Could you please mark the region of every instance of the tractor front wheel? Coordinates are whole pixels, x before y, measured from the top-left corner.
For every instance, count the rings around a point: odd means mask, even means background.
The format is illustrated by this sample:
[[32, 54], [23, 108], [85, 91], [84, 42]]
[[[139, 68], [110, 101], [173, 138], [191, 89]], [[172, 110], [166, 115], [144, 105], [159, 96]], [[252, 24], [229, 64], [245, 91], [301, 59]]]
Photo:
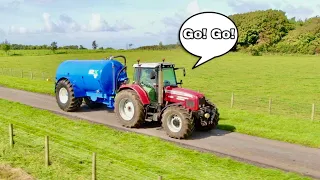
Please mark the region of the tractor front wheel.
[[145, 116], [143, 104], [142, 104], [138, 95], [134, 91], [130, 90], [122, 90], [116, 95], [115, 100], [115, 113], [118, 119], [123, 126], [130, 128], [137, 128], [141, 126], [145, 121]]
[[178, 139], [185, 139], [189, 137], [192, 133], [194, 130], [195, 126], [194, 121], [191, 115], [185, 108], [177, 106], [171, 106], [164, 110], [164, 112], [162, 116], [162, 125], [164, 129], [168, 135], [170, 137]]
[[74, 95], [74, 91], [72, 86], [69, 80], [65, 79], [60, 81], [59, 81], [56, 86], [56, 100], [58, 104], [58, 105], [62, 110], [67, 112], [71, 112], [75, 111], [80, 108], [81, 105], [83, 100], [82, 98], [76, 98]]

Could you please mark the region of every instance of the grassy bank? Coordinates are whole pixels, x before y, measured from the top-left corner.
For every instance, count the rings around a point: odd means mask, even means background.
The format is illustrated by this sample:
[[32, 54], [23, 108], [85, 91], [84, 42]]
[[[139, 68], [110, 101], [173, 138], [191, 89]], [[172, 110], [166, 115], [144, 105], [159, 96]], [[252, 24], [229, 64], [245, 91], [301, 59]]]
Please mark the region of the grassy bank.
[[[106, 179], [110, 178], [121, 179], [127, 178], [134, 179], [156, 179], [160, 174], [166, 179], [262, 179], [307, 179], [292, 173], [285, 173], [279, 170], [265, 169], [234, 161], [228, 158], [220, 158], [210, 154], [190, 150], [179, 147], [171, 143], [165, 142], [157, 138], [151, 137], [125, 132], [120, 132], [103, 126], [81, 121], [73, 121], [46, 111], [15, 103], [0, 99], [0, 139], [1, 163], [9, 164], [15, 167], [20, 167], [38, 179], [89, 179], [91, 175], [91, 156], [92, 152], [97, 152], [97, 175], [98, 179]], [[44, 138], [45, 134], [50, 137], [50, 145], [52, 165], [47, 169], [44, 165], [43, 152]], [[7, 145], [7, 128], [9, 123], [14, 123], [15, 147], [11, 150]]]

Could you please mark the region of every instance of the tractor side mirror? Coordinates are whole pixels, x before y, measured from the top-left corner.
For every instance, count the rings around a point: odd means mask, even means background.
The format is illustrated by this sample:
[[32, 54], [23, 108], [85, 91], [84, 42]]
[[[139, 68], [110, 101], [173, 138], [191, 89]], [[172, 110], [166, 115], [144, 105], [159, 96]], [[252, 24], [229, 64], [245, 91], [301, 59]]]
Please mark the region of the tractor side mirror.
[[177, 67], [179, 68], [174, 68], [174, 70], [177, 70], [182, 69], [183, 71], [183, 76], [186, 76], [186, 71], [184, 67]]
[[180, 84], [181, 88], [182, 87], [183, 81], [181, 79], [179, 83], [176, 84]]

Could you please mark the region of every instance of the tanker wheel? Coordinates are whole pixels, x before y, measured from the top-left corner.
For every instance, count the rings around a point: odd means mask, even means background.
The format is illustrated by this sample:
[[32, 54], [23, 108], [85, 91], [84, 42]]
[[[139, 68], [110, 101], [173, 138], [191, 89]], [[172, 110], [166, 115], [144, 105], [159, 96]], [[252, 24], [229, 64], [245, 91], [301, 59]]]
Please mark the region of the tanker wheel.
[[80, 108], [83, 99], [81, 98], [75, 98], [74, 93], [74, 91], [70, 82], [66, 79], [58, 82], [56, 86], [56, 100], [58, 104], [58, 105], [62, 110], [67, 112], [71, 112], [75, 111]]
[[130, 128], [137, 128], [141, 126], [145, 121], [145, 116], [144, 107], [140, 100], [139, 96], [134, 91], [130, 90], [123, 90], [118, 93], [115, 98], [115, 113], [118, 119], [123, 126]]
[[98, 103], [91, 100], [90, 97], [86, 97], [84, 98], [83, 98], [85, 103], [89, 108], [93, 109], [102, 107], [103, 104], [102, 103]]
[[193, 118], [189, 112], [185, 108], [177, 106], [171, 106], [164, 110], [164, 112], [162, 116], [162, 125], [168, 136], [173, 138], [180, 139], [185, 139], [189, 137], [192, 133], [194, 130], [195, 126]]
[[214, 104], [209, 101], [206, 101], [207, 105], [211, 106], [213, 110], [213, 112], [212, 116], [215, 116], [213, 117], [209, 117], [213, 119], [212, 124], [204, 125], [206, 126], [201, 125], [201, 124], [200, 120], [197, 120], [196, 123], [196, 129], [200, 131], [209, 131], [213, 129], [216, 129], [218, 125], [219, 119], [220, 114], [219, 113], [218, 108]]

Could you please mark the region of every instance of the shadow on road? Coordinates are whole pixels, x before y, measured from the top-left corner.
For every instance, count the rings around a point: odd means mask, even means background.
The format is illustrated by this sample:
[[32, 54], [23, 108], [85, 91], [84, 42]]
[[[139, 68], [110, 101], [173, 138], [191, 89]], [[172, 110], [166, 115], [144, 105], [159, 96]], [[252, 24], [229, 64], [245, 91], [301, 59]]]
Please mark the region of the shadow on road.
[[[234, 132], [236, 129], [234, 126], [226, 124], [219, 124], [217, 128], [218, 129], [216, 129], [209, 131], [203, 131], [195, 130], [191, 137], [188, 139], [202, 139], [207, 138], [213, 136], [223, 136], [230, 133]], [[103, 106], [99, 108], [91, 109], [86, 105], [82, 105], [82, 107], [77, 111], [80, 112], [91, 112], [102, 111], [106, 111], [111, 114], [114, 114], [114, 110], [112, 109], [110, 109], [105, 106]], [[153, 122], [146, 122], [138, 129], [151, 129], [155, 128], [160, 131], [163, 131], [163, 128], [161, 126], [161, 122], [151, 121]], [[222, 118], [219, 120], [223, 120]]]

